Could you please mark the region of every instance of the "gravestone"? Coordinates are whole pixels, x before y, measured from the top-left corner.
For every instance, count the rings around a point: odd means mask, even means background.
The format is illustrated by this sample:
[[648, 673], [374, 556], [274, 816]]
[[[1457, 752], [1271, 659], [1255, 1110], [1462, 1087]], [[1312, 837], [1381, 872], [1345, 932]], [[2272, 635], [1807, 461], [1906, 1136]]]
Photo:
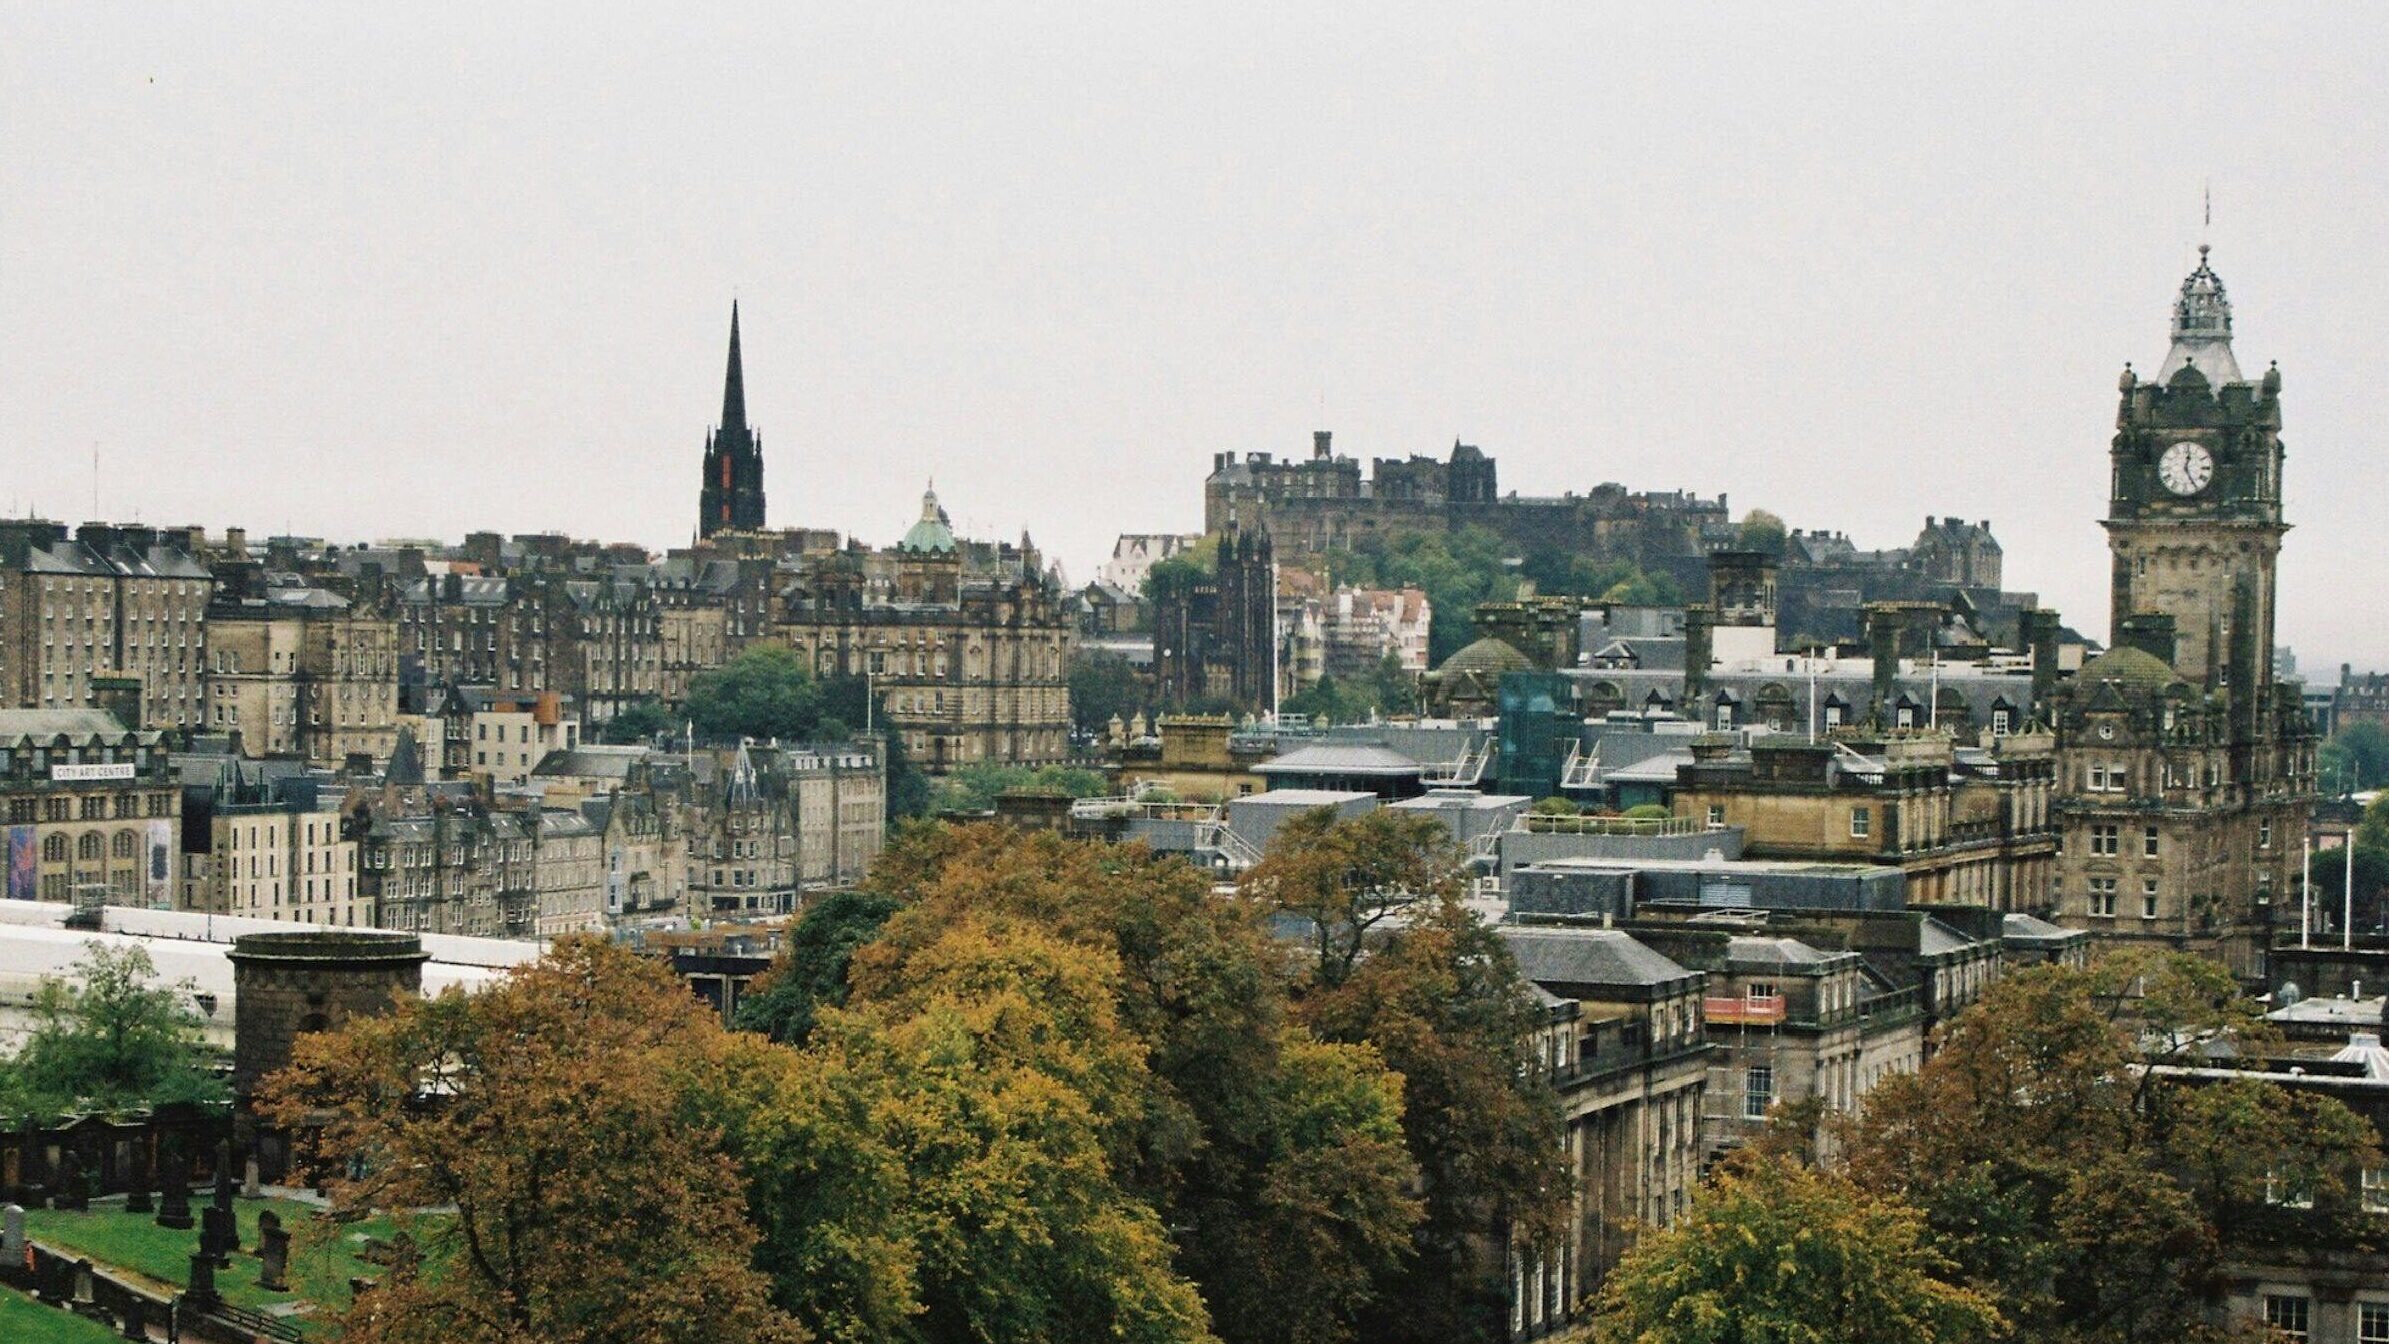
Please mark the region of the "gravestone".
[[89, 1180], [78, 1157], [70, 1153], [66, 1156], [60, 1191], [55, 1202], [58, 1209], [86, 1213], [89, 1206]]
[[71, 1297], [72, 1283], [72, 1265], [62, 1257], [46, 1253], [36, 1257], [36, 1296], [53, 1305], [62, 1305]]
[[214, 1206], [228, 1213], [232, 1211], [235, 1188], [232, 1171], [231, 1148], [229, 1141], [222, 1141], [218, 1146], [215, 1165]]
[[155, 1183], [154, 1156], [151, 1145], [145, 1137], [133, 1144], [127, 1168], [129, 1181], [125, 1209], [127, 1213], [152, 1213], [155, 1207], [152, 1192]]
[[155, 1221], [158, 1226], [186, 1231], [194, 1225], [189, 1196], [189, 1172], [187, 1154], [178, 1144], [162, 1174], [163, 1195]]
[[129, 1340], [148, 1340], [148, 1300], [137, 1293], [127, 1295], [122, 1321], [122, 1337]]
[[26, 1246], [25, 1225], [25, 1212], [22, 1206], [12, 1203], [0, 1207], [0, 1264], [13, 1269], [23, 1264]]
[[231, 1252], [238, 1248], [238, 1232], [233, 1213], [229, 1210], [210, 1204], [201, 1210], [199, 1249], [222, 1267], [229, 1267]]
[[214, 1279], [215, 1260], [212, 1256], [202, 1251], [191, 1255], [187, 1296], [197, 1305], [205, 1306], [214, 1302], [216, 1298]]
[[287, 1273], [291, 1234], [281, 1227], [279, 1216], [268, 1209], [259, 1215], [259, 1249], [260, 1265], [259, 1286], [269, 1291], [289, 1292]]
[[241, 1192], [244, 1198], [255, 1199], [260, 1197], [261, 1189], [259, 1161], [253, 1152], [246, 1158]]
[[72, 1266], [72, 1291], [71, 1308], [76, 1314], [89, 1318], [104, 1318], [105, 1314], [97, 1304], [93, 1262], [85, 1257]]

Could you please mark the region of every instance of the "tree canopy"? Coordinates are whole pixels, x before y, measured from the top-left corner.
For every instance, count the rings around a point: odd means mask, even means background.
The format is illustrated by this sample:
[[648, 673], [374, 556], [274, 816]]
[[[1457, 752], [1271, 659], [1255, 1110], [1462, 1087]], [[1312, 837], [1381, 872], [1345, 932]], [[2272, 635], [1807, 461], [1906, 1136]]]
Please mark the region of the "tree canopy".
[[925, 815], [930, 805], [930, 784], [906, 751], [901, 734], [888, 727], [880, 706], [869, 705], [872, 694], [865, 678], [850, 676], [817, 677], [784, 645], [764, 643], [749, 646], [722, 666], [699, 674], [691, 683], [687, 706], [688, 720], [700, 736], [710, 741], [735, 741], [741, 738], [798, 742], [853, 738], [862, 735], [868, 721], [881, 744], [887, 772], [887, 812], [891, 820]]
[[1332, 1344], [1361, 1337], [1358, 1321], [1406, 1261], [1420, 1208], [1411, 1191], [1419, 1175], [1404, 1142], [1402, 1081], [1369, 1044], [1325, 1042], [1290, 1013], [1288, 965], [1253, 904], [1215, 898], [1207, 874], [1147, 851], [988, 826], [942, 825], [907, 829], [880, 859], [863, 893], [814, 906], [799, 924], [781, 962], [749, 1003], [755, 1022], [802, 1049], [753, 1132], [767, 1137], [755, 1166], [762, 1261], [793, 1311], [826, 1337], [952, 1341], [1111, 1337]]
[[15, 1055], [0, 1061], [0, 1114], [50, 1115], [73, 1110], [118, 1110], [170, 1102], [227, 1100], [230, 1092], [211, 1069], [212, 1054], [202, 1038], [202, 1019], [187, 1003], [191, 984], [160, 985], [150, 953], [138, 945], [114, 946], [96, 940], [86, 944], [69, 977], [43, 977], [31, 1003], [33, 1026]]
[[[2250, 1078], [2188, 1083], [2148, 1071], [2144, 1062], [2192, 1062], [2214, 1040], [2261, 1044], [2265, 1027], [2220, 965], [2177, 954], [2113, 956], [2093, 969], [2037, 967], [2003, 978], [1947, 1026], [1939, 1049], [1915, 1074], [1888, 1078], [1875, 1088], [1849, 1142], [1851, 1177], [1874, 1195], [1910, 1202], [1925, 1218], [1931, 1248], [1954, 1265], [1954, 1278], [1996, 1300], [2024, 1338], [2106, 1344], [2206, 1339], [2220, 1289], [2216, 1272], [2225, 1231], [2240, 1243], [2355, 1231], [2357, 1171], [2380, 1160], [2371, 1127], [2335, 1100]], [[2292, 1188], [2311, 1209], [2267, 1199]]]
[[1593, 1337], [1601, 1344], [1972, 1344], [2000, 1337], [2003, 1321], [1987, 1297], [1937, 1278], [1950, 1267], [1929, 1246], [1923, 1217], [1895, 1199], [1874, 1195], [1840, 1177], [1777, 1158], [1732, 1160], [1696, 1193], [1685, 1216], [1667, 1228], [1648, 1231], [1628, 1250], [1603, 1287]]
[[1365, 1338], [1388, 1340], [1497, 1340], [1506, 1336], [1507, 1300], [1499, 1249], [1513, 1238], [1531, 1247], [1557, 1238], [1570, 1189], [1557, 1098], [1533, 1062], [1540, 1015], [1509, 953], [1492, 929], [1462, 904], [1461, 856], [1440, 823], [1383, 809], [1346, 819], [1322, 808], [1286, 822], [1240, 885], [1245, 898], [1275, 918], [1291, 917], [1307, 934], [1292, 1005], [1294, 1017], [1326, 1040], [1370, 1046], [1405, 1080], [1404, 1140], [1421, 1177], [1422, 1215], [1412, 1232], [1409, 1260], [1368, 1304], [1362, 1319]]
[[758, 1236], [746, 1218], [740, 1169], [729, 1148], [722, 1100], [767, 1063], [760, 1038], [734, 1036], [660, 964], [599, 940], [570, 939], [483, 992], [400, 1002], [390, 1016], [352, 1019], [338, 1032], [300, 1037], [292, 1067], [268, 1081], [261, 1109], [281, 1123], [317, 1130], [335, 1208], [391, 1210], [422, 1250], [421, 1266], [395, 1266], [337, 1318], [348, 1344], [617, 1344], [701, 1344], [726, 1338], [797, 1342], [806, 1334], [768, 1299], [769, 1281], [749, 1263]]

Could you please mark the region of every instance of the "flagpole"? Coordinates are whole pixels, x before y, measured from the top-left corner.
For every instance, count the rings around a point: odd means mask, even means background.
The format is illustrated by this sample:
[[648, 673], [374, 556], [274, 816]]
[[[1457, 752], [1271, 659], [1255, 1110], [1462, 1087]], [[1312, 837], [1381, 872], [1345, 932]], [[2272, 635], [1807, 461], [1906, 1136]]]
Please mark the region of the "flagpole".
[[2301, 949], [2311, 948], [2311, 864], [2313, 847], [2312, 836], [2310, 831], [2304, 838], [2302, 865]]

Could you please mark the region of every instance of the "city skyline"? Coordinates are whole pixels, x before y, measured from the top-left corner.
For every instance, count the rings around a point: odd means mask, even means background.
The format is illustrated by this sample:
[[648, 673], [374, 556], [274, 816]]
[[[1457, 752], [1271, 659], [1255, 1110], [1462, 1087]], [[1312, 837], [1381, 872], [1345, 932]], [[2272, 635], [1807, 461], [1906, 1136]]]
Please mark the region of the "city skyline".
[[[1319, 427], [1364, 461], [1476, 443], [1502, 461], [1504, 490], [1688, 489], [1893, 547], [1929, 515], [1988, 519], [2008, 551], [2009, 580], [2103, 634], [2105, 460], [2117, 372], [2163, 358], [2167, 310], [2203, 233], [2237, 304], [2243, 366], [2283, 365], [2288, 453], [2281, 634], [2313, 676], [2389, 660], [2389, 635], [2343, 619], [2337, 594], [2380, 589], [2389, 567], [2365, 548], [2363, 354], [2384, 265], [2359, 242], [2383, 189], [2343, 171], [2383, 149], [2371, 82], [2389, 27], [2336, 15], [2333, 34], [2156, 25], [2149, 12], [2049, 19], [2073, 39], [2035, 51], [2005, 27], [1942, 23], [1875, 37], [1846, 24], [1736, 20], [1732, 32], [1587, 21], [1537, 42], [1487, 24], [1336, 31], [1337, 61], [1318, 60], [1325, 19], [1301, 15], [1232, 41], [1226, 27], [984, 21], [916, 32], [905, 17], [830, 17], [729, 43], [676, 29], [575, 36], [530, 23], [399, 31], [293, 16], [308, 43], [253, 44], [198, 20], [21, 16], [4, 111], [18, 128], [0, 170], [41, 206], [4, 220], [21, 353], [0, 388], [0, 420], [25, 460], [0, 505], [80, 522], [100, 451], [99, 517], [343, 537], [545, 531], [677, 546], [694, 530], [693, 463], [715, 418], [729, 305], [743, 311], [749, 406], [773, 483], [770, 521], [894, 541], [931, 476], [964, 535], [1034, 538], [1083, 583], [1121, 531], [1194, 531], [1213, 451], [1302, 453]], [[1731, 85], [1778, 116], [1766, 125], [1696, 95]], [[630, 81], [598, 112], [574, 101], [593, 80]], [[1933, 151], [1953, 142], [2000, 146], [1977, 161]], [[700, 87], [719, 96], [706, 116], [674, 110]], [[1061, 64], [1068, 87], [1022, 77]]]

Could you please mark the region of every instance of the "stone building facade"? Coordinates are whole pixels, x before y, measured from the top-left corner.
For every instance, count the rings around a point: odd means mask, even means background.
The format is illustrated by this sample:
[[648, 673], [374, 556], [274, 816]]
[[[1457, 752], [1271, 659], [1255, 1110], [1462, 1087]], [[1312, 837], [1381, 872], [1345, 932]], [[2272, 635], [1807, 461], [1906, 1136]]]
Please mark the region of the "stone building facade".
[[2081, 667], [2058, 710], [2063, 862], [2057, 903], [2059, 922], [2101, 937], [2194, 949], [2222, 957], [2244, 975], [2262, 974], [2262, 951], [2294, 891], [2298, 852], [2314, 797], [2314, 734], [2296, 687], [2277, 680], [2274, 665], [2277, 555], [2287, 526], [2282, 514], [2281, 376], [2275, 367], [2253, 382], [2242, 377], [2232, 349], [2232, 309], [2204, 251], [2174, 306], [2171, 349], [2155, 377], [2145, 381], [2126, 366], [2111, 447], [2111, 650]]
[[958, 540], [932, 492], [919, 519], [896, 547], [880, 552], [857, 547], [804, 561], [788, 575], [769, 632], [817, 674], [867, 678], [912, 759], [932, 774], [980, 763], [1042, 765], [1067, 759], [1071, 724], [1066, 672], [1078, 636], [1060, 589], [1025, 536], [1019, 548]]
[[191, 554], [188, 533], [88, 523], [70, 535], [65, 525], [37, 520], [0, 521], [0, 705], [60, 709], [106, 707], [105, 679], [120, 675], [139, 679], [138, 713], [120, 716], [127, 728], [199, 728], [204, 722], [203, 682], [212, 576]]
[[381, 760], [393, 748], [398, 722], [398, 624], [391, 611], [314, 586], [278, 585], [244, 593], [226, 586], [208, 609], [207, 729], [220, 733], [239, 732], [244, 750], [255, 756], [293, 757], [336, 766], [353, 754]]
[[1376, 459], [1365, 476], [1359, 460], [1334, 453], [1329, 432], [1318, 431], [1309, 458], [1281, 460], [1269, 453], [1217, 453], [1205, 487], [1205, 531], [1216, 535], [1234, 526], [1269, 532], [1289, 561], [1414, 534], [1484, 527], [1521, 550], [1550, 550], [1631, 558], [1648, 567], [1668, 567], [1668, 561], [1698, 560], [1706, 535], [1729, 524], [1725, 498], [1704, 499], [1679, 492], [1635, 493], [1615, 484], [1602, 484], [1583, 496], [1540, 497], [1500, 496], [1495, 461], [1473, 445], [1456, 442], [1447, 458]]
[[1176, 574], [1170, 582], [1148, 585], [1153, 613], [1155, 686], [1163, 700], [1180, 704], [1219, 699], [1251, 710], [1273, 707], [1271, 670], [1277, 662], [1278, 580], [1274, 542], [1268, 531], [1231, 524], [1220, 536], [1212, 572], [1208, 575]]
[[79, 896], [102, 897], [107, 903], [170, 907], [180, 831], [180, 791], [159, 733], [130, 731], [110, 714], [94, 709], [0, 709], [0, 818], [5, 818], [5, 895], [12, 899], [66, 902]]

